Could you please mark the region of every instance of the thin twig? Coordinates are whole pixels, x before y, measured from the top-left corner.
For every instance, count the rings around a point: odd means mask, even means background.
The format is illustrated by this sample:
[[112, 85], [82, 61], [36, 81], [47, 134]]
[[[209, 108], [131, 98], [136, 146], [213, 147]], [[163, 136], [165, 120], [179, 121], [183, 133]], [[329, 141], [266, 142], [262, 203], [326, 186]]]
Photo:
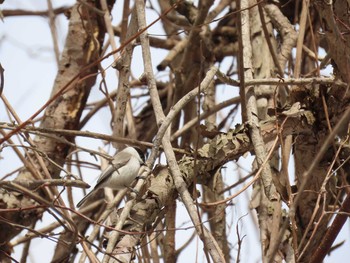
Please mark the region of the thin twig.
[[57, 66], [59, 65], [59, 60], [60, 54], [58, 44], [57, 31], [55, 21], [56, 15], [55, 15], [51, 0], [47, 0], [48, 10], [49, 23], [50, 25], [51, 34], [53, 42], [54, 52], [56, 60]]

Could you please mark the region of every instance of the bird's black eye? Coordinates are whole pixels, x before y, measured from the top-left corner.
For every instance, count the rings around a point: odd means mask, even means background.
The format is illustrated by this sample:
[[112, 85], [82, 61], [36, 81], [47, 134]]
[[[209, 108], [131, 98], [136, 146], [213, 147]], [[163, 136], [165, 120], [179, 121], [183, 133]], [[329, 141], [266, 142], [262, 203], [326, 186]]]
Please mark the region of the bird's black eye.
[[143, 162], [145, 162], [145, 155], [141, 149], [137, 147], [134, 147], [135, 149], [138, 153]]

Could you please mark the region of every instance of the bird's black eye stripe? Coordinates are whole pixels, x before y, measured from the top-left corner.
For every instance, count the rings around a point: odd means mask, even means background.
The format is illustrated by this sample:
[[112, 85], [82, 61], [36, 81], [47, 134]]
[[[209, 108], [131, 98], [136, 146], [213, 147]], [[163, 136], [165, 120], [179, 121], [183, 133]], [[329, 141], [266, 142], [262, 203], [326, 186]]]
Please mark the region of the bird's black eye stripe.
[[145, 162], [145, 155], [141, 149], [137, 147], [134, 147], [135, 149], [138, 153], [143, 162]]

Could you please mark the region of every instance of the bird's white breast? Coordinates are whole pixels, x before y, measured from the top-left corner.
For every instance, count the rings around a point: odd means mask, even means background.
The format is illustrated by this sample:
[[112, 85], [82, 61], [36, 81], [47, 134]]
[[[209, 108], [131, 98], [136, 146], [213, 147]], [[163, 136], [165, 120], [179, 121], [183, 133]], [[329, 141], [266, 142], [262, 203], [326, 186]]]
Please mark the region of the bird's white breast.
[[122, 189], [129, 186], [137, 176], [140, 168], [140, 164], [138, 160], [135, 158], [131, 158], [126, 165], [120, 168], [116, 171], [114, 171], [112, 175], [108, 181], [108, 187], [115, 189]]

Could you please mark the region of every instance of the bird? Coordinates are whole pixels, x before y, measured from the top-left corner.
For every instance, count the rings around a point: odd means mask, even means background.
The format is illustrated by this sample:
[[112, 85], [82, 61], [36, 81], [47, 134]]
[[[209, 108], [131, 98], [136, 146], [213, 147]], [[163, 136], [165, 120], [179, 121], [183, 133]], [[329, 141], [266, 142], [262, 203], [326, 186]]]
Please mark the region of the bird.
[[145, 159], [143, 152], [138, 148], [129, 146], [124, 149], [116, 154], [111, 162], [101, 174], [98, 179], [94, 189], [85, 196], [81, 200], [77, 205], [77, 208], [81, 207], [87, 200], [89, 198], [100, 189], [107, 187], [113, 189], [117, 190], [121, 190], [128, 187], [134, 180], [137, 176], [140, 168], [144, 165]]

